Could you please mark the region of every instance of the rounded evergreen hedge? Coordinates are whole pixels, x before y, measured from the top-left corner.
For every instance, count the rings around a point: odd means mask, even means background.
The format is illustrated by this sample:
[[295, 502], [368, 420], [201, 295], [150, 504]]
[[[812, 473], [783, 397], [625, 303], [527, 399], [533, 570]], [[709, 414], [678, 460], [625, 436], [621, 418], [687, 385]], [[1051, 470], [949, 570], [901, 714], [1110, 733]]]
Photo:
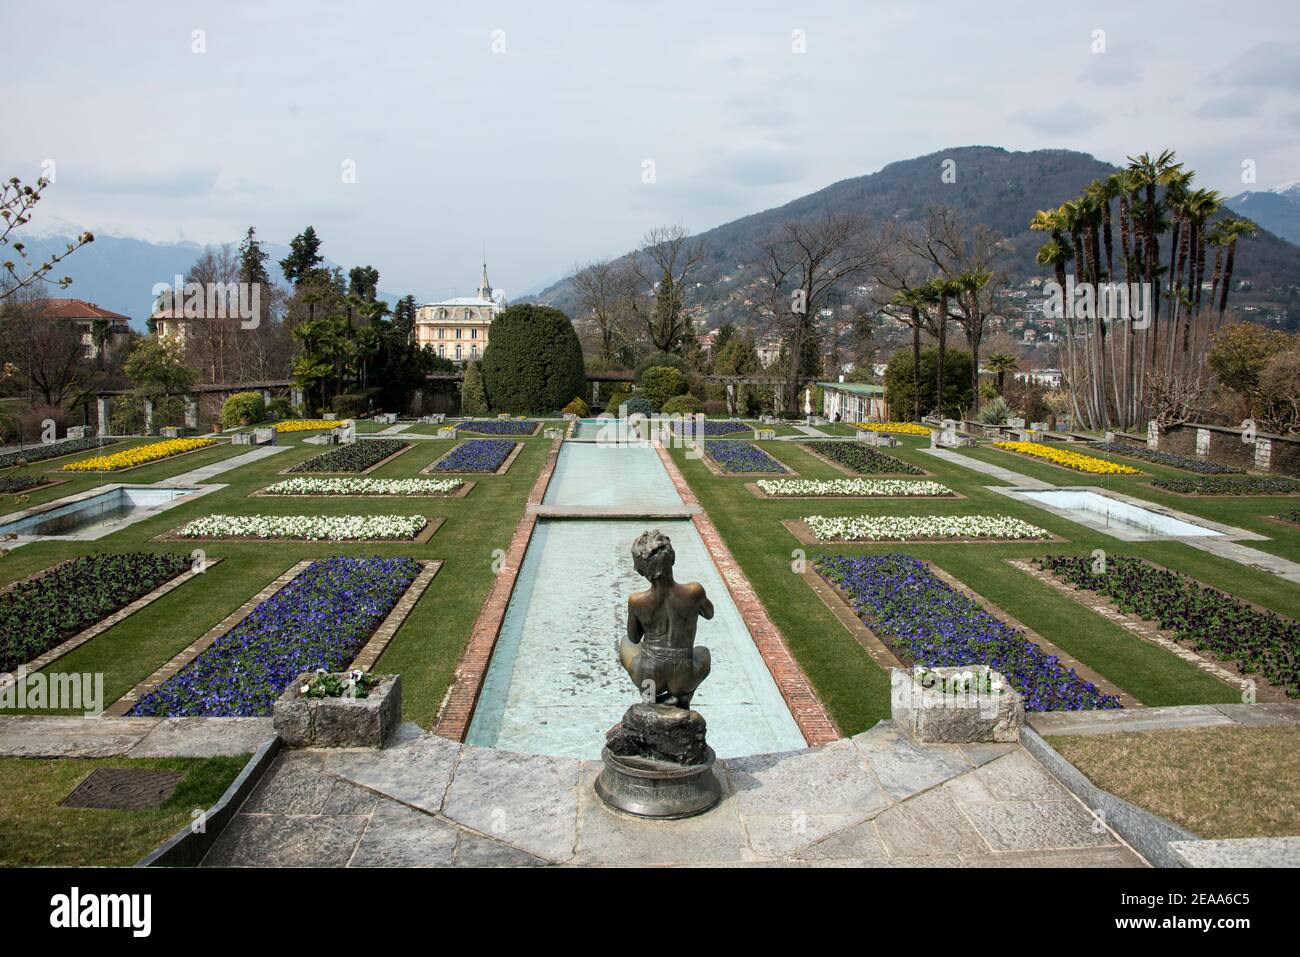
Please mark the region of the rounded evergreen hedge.
[[580, 342], [567, 315], [556, 308], [524, 303], [508, 307], [493, 320], [481, 365], [481, 371], [488, 402], [493, 411], [521, 415], [544, 415], [561, 409], [586, 389], [585, 370]]

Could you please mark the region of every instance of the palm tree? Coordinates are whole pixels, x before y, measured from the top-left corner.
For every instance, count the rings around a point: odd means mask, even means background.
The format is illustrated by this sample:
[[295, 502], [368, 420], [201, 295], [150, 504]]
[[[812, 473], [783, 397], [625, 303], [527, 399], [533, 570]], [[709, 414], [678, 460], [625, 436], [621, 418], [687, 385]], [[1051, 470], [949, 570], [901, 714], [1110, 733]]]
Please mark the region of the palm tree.
[[1221, 323], [1226, 308], [1235, 261], [1235, 253], [1238, 240], [1243, 237], [1249, 237], [1257, 234], [1258, 228], [1254, 222], [1246, 219], [1233, 218], [1223, 222], [1222, 226], [1227, 244], [1223, 283], [1220, 295], [1218, 318]]
[[920, 358], [921, 346], [920, 337], [924, 311], [928, 308], [929, 300], [927, 292], [922, 289], [913, 288], [901, 290], [893, 296], [893, 302], [897, 305], [907, 308], [910, 316], [909, 323], [912, 329], [914, 418], [918, 423], [921, 419], [921, 403], [920, 380], [921, 362]]
[[938, 349], [936, 373], [936, 397], [939, 417], [944, 417], [944, 379], [946, 356], [946, 331], [949, 318], [948, 308], [950, 300], [961, 293], [961, 285], [955, 280], [940, 276], [933, 279], [924, 287], [928, 293], [930, 302], [937, 306], [937, 314], [931, 323], [932, 331], [936, 336]]
[[1000, 395], [1004, 393], [1005, 383], [1005, 377], [1008, 372], [1015, 371], [1018, 367], [1018, 361], [1014, 355], [1007, 353], [991, 353], [987, 358], [987, 367], [997, 375], [997, 390]]
[[954, 280], [958, 293], [959, 302], [964, 318], [959, 321], [965, 330], [971, 354], [971, 384], [974, 413], [979, 412], [979, 351], [983, 333], [984, 314], [981, 296], [994, 275], [987, 268], [962, 271]]

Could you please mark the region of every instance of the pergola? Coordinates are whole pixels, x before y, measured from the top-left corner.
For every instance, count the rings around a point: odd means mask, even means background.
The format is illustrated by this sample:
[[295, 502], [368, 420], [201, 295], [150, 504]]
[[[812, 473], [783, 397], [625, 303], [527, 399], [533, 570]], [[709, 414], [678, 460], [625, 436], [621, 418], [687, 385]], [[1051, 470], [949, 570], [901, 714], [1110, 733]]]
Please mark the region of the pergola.
[[[260, 392], [265, 402], [269, 402], [273, 391], [289, 390], [294, 405], [302, 405], [303, 397], [301, 389], [290, 380], [272, 380], [229, 384], [204, 384], [193, 386], [188, 392], [180, 394], [185, 399], [185, 428], [198, 429], [199, 400], [201, 396], [210, 395], [226, 396], [240, 392]], [[98, 436], [107, 436], [109, 427], [109, 409], [112, 398], [131, 394], [132, 390], [103, 390], [97, 393]], [[146, 398], [144, 402], [145, 422], [145, 434], [152, 434], [154, 404], [152, 399]]]

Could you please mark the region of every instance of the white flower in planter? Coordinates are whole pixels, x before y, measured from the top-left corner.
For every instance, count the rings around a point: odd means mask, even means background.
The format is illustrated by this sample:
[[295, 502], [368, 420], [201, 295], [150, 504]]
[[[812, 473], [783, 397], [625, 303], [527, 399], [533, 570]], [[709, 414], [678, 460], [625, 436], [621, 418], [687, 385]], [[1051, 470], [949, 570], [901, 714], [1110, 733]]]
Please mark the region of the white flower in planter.
[[846, 478], [830, 480], [796, 479], [760, 479], [756, 484], [766, 495], [775, 496], [945, 496], [953, 494], [950, 489], [936, 482], [883, 479]]
[[1051, 537], [1042, 529], [1014, 517], [980, 515], [960, 516], [806, 516], [803, 521], [818, 539], [875, 540], [967, 538], [1024, 539], [1041, 539]]
[[444, 495], [453, 492], [465, 483], [460, 479], [381, 479], [362, 477], [299, 477], [278, 482], [263, 491], [269, 495], [384, 495], [399, 496]]
[[334, 541], [384, 539], [389, 540], [408, 540], [414, 538], [429, 522], [422, 516], [385, 515], [369, 516], [335, 516], [221, 515], [217, 514], [195, 519], [182, 528], [180, 534], [185, 537], [237, 538], [326, 540]]

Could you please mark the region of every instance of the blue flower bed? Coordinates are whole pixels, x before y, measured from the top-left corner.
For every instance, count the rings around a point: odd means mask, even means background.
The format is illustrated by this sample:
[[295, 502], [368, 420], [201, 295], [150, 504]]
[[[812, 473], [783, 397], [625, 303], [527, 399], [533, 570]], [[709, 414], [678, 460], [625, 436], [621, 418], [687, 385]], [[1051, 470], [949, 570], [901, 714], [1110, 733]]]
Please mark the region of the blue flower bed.
[[337, 673], [347, 667], [417, 575], [420, 565], [412, 558], [333, 558], [318, 560], [207, 649], [188, 666], [139, 701], [130, 713], [135, 716], [269, 716], [273, 703], [298, 675], [319, 669]]
[[447, 456], [437, 463], [435, 471], [450, 472], [496, 472], [519, 443], [503, 439], [467, 440], [456, 446]]
[[[717, 436], [749, 431], [750, 427], [743, 422], [736, 420], [719, 421], [715, 420], [705, 420], [703, 424], [702, 435], [706, 437]], [[696, 422], [692, 417], [676, 424], [673, 428], [677, 434], [692, 435], [697, 434]]]
[[535, 431], [538, 424], [536, 420], [520, 420], [508, 419], [506, 420], [474, 420], [458, 423], [459, 430], [491, 435], [530, 435]]
[[918, 560], [900, 553], [875, 556], [829, 556], [816, 559], [817, 570], [842, 588], [865, 623], [890, 640], [902, 656], [927, 667], [943, 667], [985, 664], [1004, 675], [1022, 696], [1027, 711], [1119, 709], [1118, 697], [1102, 693], [1093, 683], [1084, 680], [1020, 632], [997, 620], [970, 598], [950, 588]]
[[750, 473], [780, 473], [786, 471], [779, 461], [750, 442], [740, 441], [706, 440], [704, 444], [706, 453], [726, 471]]

